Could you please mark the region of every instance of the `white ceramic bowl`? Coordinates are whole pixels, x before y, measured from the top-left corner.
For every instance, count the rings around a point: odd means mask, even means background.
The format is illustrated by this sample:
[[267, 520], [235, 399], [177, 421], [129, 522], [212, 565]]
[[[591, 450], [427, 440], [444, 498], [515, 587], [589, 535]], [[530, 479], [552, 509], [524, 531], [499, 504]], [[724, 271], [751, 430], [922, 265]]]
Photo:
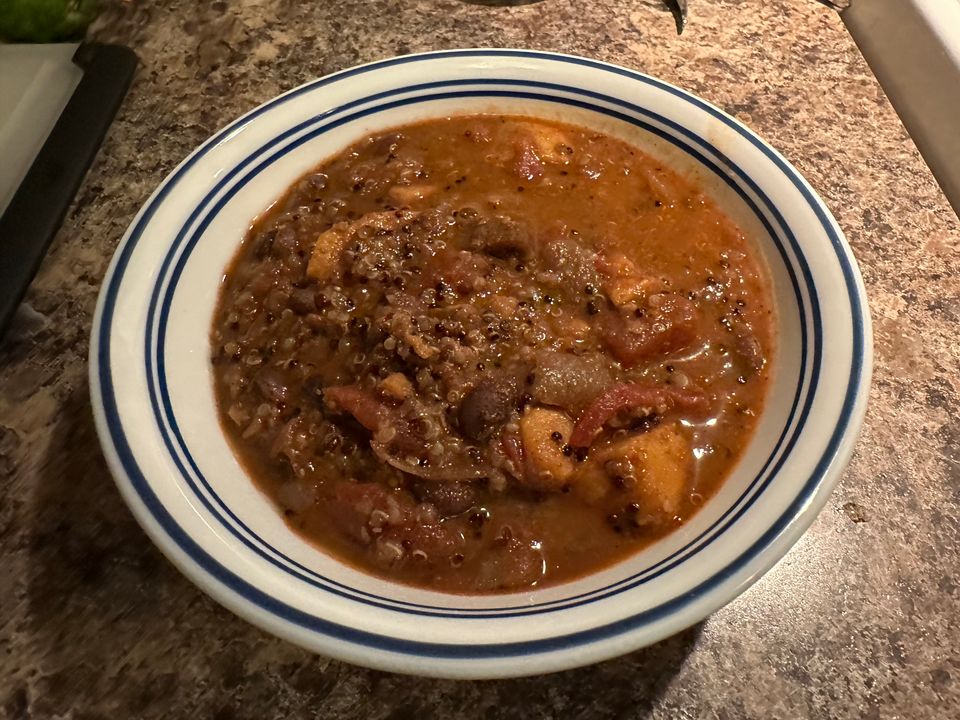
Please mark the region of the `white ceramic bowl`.
[[[139, 521], [160, 549], [201, 588], [248, 621], [311, 650], [363, 665], [402, 672], [451, 677], [499, 677], [541, 673], [599, 661], [658, 641], [704, 618], [744, 590], [787, 552], [824, 504], [851, 454], [865, 408], [871, 363], [870, 328], [862, 281], [840, 229], [812, 189], [780, 155], [731, 117], [690, 94], [634, 71], [581, 58], [515, 50], [465, 50], [396, 58], [348, 70], [301, 86], [259, 107], [208, 140], [171, 173], [145, 204], [120, 244], [104, 282], [96, 313], [90, 352], [91, 385], [98, 431], [117, 485]], [[732, 476], [695, 517], [675, 533], [631, 558], [594, 575], [558, 587], [498, 596], [457, 596], [404, 587], [352, 570], [295, 536], [237, 463], [218, 425], [211, 378], [209, 331], [220, 279], [252, 219], [308, 170], [351, 142], [378, 130], [427, 117], [499, 111], [561, 118], [631, 139], [674, 168], [697, 178], [751, 236], [769, 267], [778, 311], [779, 347], [770, 394], [758, 431]]]

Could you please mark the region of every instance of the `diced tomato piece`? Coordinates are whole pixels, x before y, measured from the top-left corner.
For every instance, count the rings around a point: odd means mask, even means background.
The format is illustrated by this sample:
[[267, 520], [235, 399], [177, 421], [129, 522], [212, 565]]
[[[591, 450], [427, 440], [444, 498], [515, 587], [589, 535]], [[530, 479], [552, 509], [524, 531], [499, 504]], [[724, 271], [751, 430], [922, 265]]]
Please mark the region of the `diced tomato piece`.
[[524, 536], [512, 536], [511, 532], [502, 528], [497, 534], [503, 538], [502, 544], [489, 548], [477, 572], [477, 587], [489, 590], [508, 590], [528, 586], [542, 577], [544, 572], [544, 558], [540, 549]]
[[631, 383], [617, 386], [599, 396], [583, 412], [574, 427], [568, 444], [577, 447], [588, 447], [607, 422], [621, 411], [642, 408], [649, 408], [654, 412], [663, 414], [673, 409], [704, 411], [709, 405], [709, 399], [701, 394], [672, 387], [645, 383]]
[[490, 267], [490, 260], [479, 253], [466, 250], [445, 250], [435, 254], [428, 262], [424, 276], [426, 280], [434, 286], [441, 282], [449, 286], [459, 293], [468, 293], [473, 291], [475, 279], [484, 275]]
[[377, 431], [384, 417], [384, 405], [372, 393], [354, 385], [347, 386], [332, 386], [324, 389], [324, 399], [350, 414], [364, 427], [372, 432]]
[[403, 525], [390, 528], [383, 533], [384, 539], [399, 543], [414, 560], [418, 550], [427, 556], [421, 559], [429, 561], [446, 560], [463, 548], [464, 540], [462, 533], [449, 524], [439, 523], [425, 524], [407, 523]]
[[[354, 385], [347, 386], [332, 386], [324, 389], [324, 397], [328, 402], [353, 416], [364, 427], [374, 434], [386, 428], [394, 431], [391, 438], [386, 442], [407, 454], [417, 455], [425, 450], [425, 440], [415, 432], [412, 426], [399, 415], [396, 407], [388, 405], [374, 393]], [[383, 447], [376, 434], [373, 439]]]
[[368, 524], [373, 511], [389, 514], [388, 491], [384, 486], [374, 482], [360, 483], [344, 481], [338, 484], [328, 503], [331, 510], [329, 516], [340, 532], [354, 541], [365, 544], [371, 541]]
[[667, 357], [690, 346], [696, 339], [696, 310], [693, 304], [685, 298], [674, 295], [662, 301], [659, 306], [644, 309], [640, 318], [635, 315], [626, 316], [618, 312], [606, 312], [601, 319], [602, 339], [607, 348], [622, 365], [629, 368], [646, 361]]

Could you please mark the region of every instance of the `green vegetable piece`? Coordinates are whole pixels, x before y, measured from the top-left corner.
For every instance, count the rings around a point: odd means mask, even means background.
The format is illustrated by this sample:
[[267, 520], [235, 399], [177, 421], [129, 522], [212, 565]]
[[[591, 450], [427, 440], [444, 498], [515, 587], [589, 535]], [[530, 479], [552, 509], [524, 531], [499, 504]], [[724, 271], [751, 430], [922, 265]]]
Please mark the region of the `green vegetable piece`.
[[87, 27], [97, 14], [98, 0], [3, 0], [0, 4], [0, 39], [11, 42], [47, 43], [82, 39]]

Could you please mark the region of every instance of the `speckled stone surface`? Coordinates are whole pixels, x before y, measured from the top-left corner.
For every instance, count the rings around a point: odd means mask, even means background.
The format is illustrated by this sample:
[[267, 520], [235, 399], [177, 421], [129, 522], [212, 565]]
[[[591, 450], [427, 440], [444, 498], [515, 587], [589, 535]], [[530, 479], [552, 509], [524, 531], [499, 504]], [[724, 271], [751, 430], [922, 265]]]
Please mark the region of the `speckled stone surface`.
[[[113, 3], [92, 30], [98, 39], [129, 43], [143, 61], [134, 85], [30, 293], [11, 335], [0, 346], [0, 717], [9, 718], [431, 718], [960, 718], [960, 560], [960, 343], [960, 226], [835, 14], [809, 0], [692, 0], [689, 28], [681, 38], [657, 0], [554, 0], [513, 8], [486, 7], [449, 0], [254, 0], [222, 2], [128, 0]], [[741, 118], [783, 152], [823, 195], [851, 242], [866, 279], [875, 326], [876, 369], [866, 425], [853, 462], [824, 512], [792, 552], [754, 587], [698, 627], [652, 648], [597, 666], [551, 676], [500, 682], [464, 683], [414, 679], [360, 669], [309, 654], [252, 628], [207, 598], [173, 569], [138, 528], [110, 480], [93, 431], [86, 375], [88, 336], [96, 295], [112, 252], [137, 209], [160, 180], [198, 143], [239, 114], [299, 83], [348, 66], [401, 53], [459, 46], [523, 46], [589, 55], [642, 70], [691, 90]]]

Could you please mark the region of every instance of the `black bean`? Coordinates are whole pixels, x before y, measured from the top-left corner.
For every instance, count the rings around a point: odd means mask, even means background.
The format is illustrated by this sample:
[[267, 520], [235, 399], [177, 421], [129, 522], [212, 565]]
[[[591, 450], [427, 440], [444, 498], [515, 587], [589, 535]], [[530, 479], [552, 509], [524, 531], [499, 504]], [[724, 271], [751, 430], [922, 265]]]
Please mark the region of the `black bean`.
[[475, 441], [483, 441], [499, 430], [508, 419], [517, 401], [518, 388], [514, 378], [506, 377], [485, 378], [466, 394], [461, 402], [458, 413], [458, 422], [461, 432], [468, 438]]

